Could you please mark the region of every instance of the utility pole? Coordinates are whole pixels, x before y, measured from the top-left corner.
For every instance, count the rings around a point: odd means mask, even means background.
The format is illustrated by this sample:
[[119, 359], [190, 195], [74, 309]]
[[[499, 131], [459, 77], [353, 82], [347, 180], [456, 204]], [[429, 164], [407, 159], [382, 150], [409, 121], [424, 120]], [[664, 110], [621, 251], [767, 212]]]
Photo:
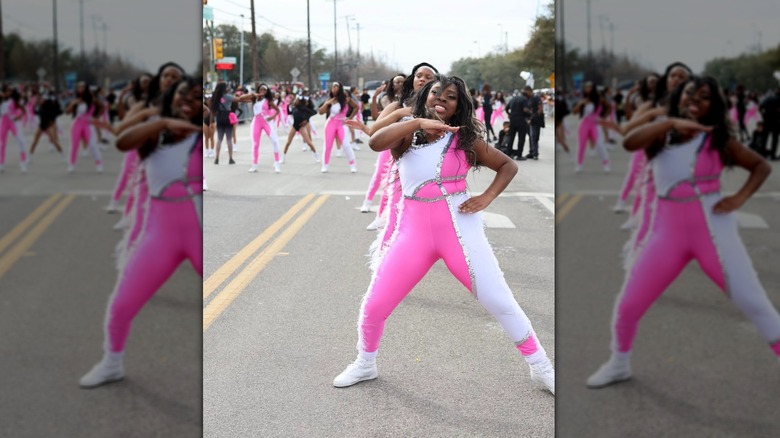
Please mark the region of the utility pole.
[[255, 82], [259, 81], [259, 69], [257, 52], [256, 43], [256, 24], [255, 13], [254, 0], [251, 0], [252, 28], [252, 34], [253, 32], [251, 48], [252, 52], [253, 73], [253, 77], [252, 81]]
[[5, 72], [4, 53], [2, 48], [5, 47], [3, 39], [2, 22], [2, 0], [0, 0], [0, 80], [5, 80]]
[[356, 73], [356, 86], [360, 86], [359, 81], [360, 77], [359, 73], [360, 59], [360, 49], [359, 51], [360, 43], [360, 26], [359, 22], [356, 22], [357, 34], [357, 52]]
[[98, 35], [97, 26], [97, 22], [98, 18], [94, 13], [91, 17], [92, 25], [95, 44], [95, 54], [99, 53]]
[[53, 67], [54, 83], [54, 87], [59, 93], [60, 89], [58, 58], [59, 55], [58, 50], [57, 22], [57, 9], [56, 0], [52, 0], [53, 6], [53, 25], [54, 37], [53, 44], [54, 48]]
[[240, 86], [243, 87], [244, 81], [243, 71], [244, 63], [244, 33], [243, 26], [244, 14], [241, 14], [241, 26], [240, 33], [241, 31], [240, 42], [240, 61], [239, 66], [240, 74], [239, 72], [240, 80]]
[[82, 74], [84, 70], [85, 57], [84, 50], [84, 34], [83, 11], [83, 0], [79, 0], [80, 16], [80, 69]]
[[334, 10], [334, 69], [333, 76], [330, 80], [336, 80], [336, 76], [338, 71], [338, 57], [337, 34], [337, 21], [336, 4], [337, 0], [333, 0]]
[[103, 20], [102, 25], [104, 47], [103, 50], [104, 50], [104, 54], [107, 58], [108, 54], [107, 45], [107, 32], [108, 26]]
[[590, 73], [592, 61], [591, 40], [591, 10], [590, 6], [591, 4], [591, 0], [586, 0], [587, 14], [587, 45], [588, 59], [587, 61], [588, 73]]
[[310, 15], [309, 0], [307, 0], [307, 36], [308, 46], [307, 50], [308, 70], [308, 79], [309, 89], [312, 93], [314, 89], [313, 84], [312, 72], [311, 57], [311, 43], [310, 20]]

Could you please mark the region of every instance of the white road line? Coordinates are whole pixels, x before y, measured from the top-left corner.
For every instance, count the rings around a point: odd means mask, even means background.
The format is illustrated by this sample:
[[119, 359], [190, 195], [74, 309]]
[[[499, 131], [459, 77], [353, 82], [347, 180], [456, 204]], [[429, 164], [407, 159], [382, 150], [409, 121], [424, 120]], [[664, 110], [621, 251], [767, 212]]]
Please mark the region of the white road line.
[[553, 203], [549, 198], [549, 197], [538, 195], [533, 196], [545, 207], [552, 213], [555, 213], [555, 208]]

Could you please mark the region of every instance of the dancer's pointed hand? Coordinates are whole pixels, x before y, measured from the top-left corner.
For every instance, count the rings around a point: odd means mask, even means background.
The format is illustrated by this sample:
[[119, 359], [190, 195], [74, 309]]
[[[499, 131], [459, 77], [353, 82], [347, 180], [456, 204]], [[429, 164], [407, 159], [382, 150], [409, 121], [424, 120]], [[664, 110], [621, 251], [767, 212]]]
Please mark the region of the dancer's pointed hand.
[[713, 206], [713, 212], [717, 214], [723, 214], [732, 212], [740, 208], [744, 204], [745, 200], [741, 197], [737, 195], [733, 195], [731, 196], [725, 197]]
[[463, 203], [457, 208], [460, 213], [468, 213], [472, 214], [483, 210], [491, 203], [493, 198], [483, 193], [483, 194], [473, 197], [469, 199]]

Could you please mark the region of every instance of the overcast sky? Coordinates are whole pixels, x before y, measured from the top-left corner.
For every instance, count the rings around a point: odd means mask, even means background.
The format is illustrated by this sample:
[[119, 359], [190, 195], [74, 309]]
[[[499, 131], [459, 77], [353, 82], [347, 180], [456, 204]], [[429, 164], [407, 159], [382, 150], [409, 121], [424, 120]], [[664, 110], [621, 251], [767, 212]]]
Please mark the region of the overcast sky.
[[[107, 24], [106, 41], [109, 53], [117, 53], [143, 68], [156, 72], [158, 66], [167, 61], [174, 61], [181, 65], [189, 72], [194, 72], [200, 61], [202, 3], [192, 0], [83, 0], [84, 44], [87, 53], [96, 47], [96, 36], [92, 22], [98, 25], [97, 42], [102, 52], [105, 46], [101, 23]], [[17, 32], [26, 38], [41, 40], [53, 38], [53, 0], [3, 0], [2, 5], [3, 33]], [[80, 49], [79, 0], [57, 0], [58, 36], [60, 48], [71, 47], [77, 55]]]
[[[763, 49], [777, 46], [780, 42], [780, 1], [775, 0], [591, 0], [591, 47], [594, 52], [601, 49], [604, 44], [609, 48], [612, 43], [612, 35], [606, 26], [611, 22], [614, 26], [614, 52], [619, 53], [628, 53], [646, 65], [662, 73], [666, 65], [678, 60], [686, 63], [696, 72], [702, 71], [706, 62], [716, 57], [735, 56], [752, 50], [760, 42]], [[581, 53], [587, 53], [587, 1], [565, 1], [564, 8], [564, 35], [567, 43], [582, 49]], [[605, 24], [602, 38], [601, 22]]]
[[[351, 42], [353, 50], [357, 50], [357, 24], [360, 24], [360, 50], [362, 55], [370, 51], [406, 73], [416, 64], [423, 61], [428, 62], [444, 73], [449, 70], [453, 61], [465, 57], [476, 57], [495, 50], [506, 40], [510, 51], [524, 45], [528, 38], [538, 10], [540, 14], [545, 12], [545, 6], [551, 0], [484, 0], [477, 2], [457, 2], [450, 0], [398, 0], [389, 2], [360, 0], [336, 0], [337, 39], [339, 51], [346, 50]], [[307, 35], [306, 0], [290, 0], [267, 2], [255, 0], [257, 35], [270, 31], [277, 39], [305, 39]], [[334, 0], [309, 0], [312, 42], [332, 54], [334, 46]], [[241, 14], [245, 15], [243, 29], [251, 31], [249, 0], [209, 0], [208, 5], [213, 7], [215, 24], [233, 24], [241, 28]]]

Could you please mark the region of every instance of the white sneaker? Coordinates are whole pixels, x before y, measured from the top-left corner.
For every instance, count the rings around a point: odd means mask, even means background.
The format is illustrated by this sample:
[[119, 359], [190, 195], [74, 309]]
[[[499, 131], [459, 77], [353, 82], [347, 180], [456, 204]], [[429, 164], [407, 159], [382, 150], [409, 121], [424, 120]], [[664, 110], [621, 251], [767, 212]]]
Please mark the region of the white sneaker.
[[285, 163], [285, 160], [286, 154], [282, 154], [280, 158], [280, 159], [279, 163], [281, 164]]
[[74, 172], [75, 168], [75, 166], [71, 165], [69, 165], [68, 168], [68, 172], [70, 173]]
[[594, 389], [601, 388], [616, 383], [628, 380], [632, 377], [629, 359], [617, 359], [614, 355], [592, 375], [587, 380], [587, 386]]
[[124, 378], [124, 368], [121, 360], [111, 360], [105, 358], [98, 363], [86, 374], [80, 379], [79, 384], [81, 388], [88, 389], [94, 388], [104, 384], [121, 380]]
[[257, 171], [257, 165], [253, 164], [248, 171], [250, 173], [256, 173]]
[[336, 387], [346, 387], [351, 386], [361, 381], [370, 380], [377, 378], [378, 374], [375, 360], [369, 362], [358, 357], [352, 364], [348, 365], [346, 369], [334, 379], [333, 384]]
[[281, 172], [281, 168], [280, 163], [276, 162], [274, 162], [274, 169], [275, 173], [279, 173]]
[[103, 173], [104, 171], [103, 165], [101, 164], [97, 165], [96, 166], [96, 171], [99, 173]]
[[203, 181], [203, 191], [208, 191], [208, 187], [205, 178]]
[[370, 231], [378, 230], [379, 229], [384, 228], [386, 224], [386, 220], [384, 216], [384, 215], [380, 217], [376, 217], [372, 223], [368, 225], [366, 229]]
[[370, 212], [372, 201], [366, 200], [364, 200], [363, 205], [362, 205], [360, 210], [362, 213], [366, 213]]
[[122, 230], [128, 227], [130, 223], [130, 221], [127, 216], [123, 216], [113, 227], [114, 230]]
[[303, 150], [304, 152], [310, 149], [308, 147], [305, 143], [302, 148], [302, 152]]
[[357, 143], [354, 143], [353, 141], [352, 145], [351, 145], [353, 150], [359, 151], [361, 150]]
[[20, 168], [22, 173], [27, 173], [28, 169], [28, 163], [26, 162], [20, 162]]
[[116, 201], [112, 199], [109, 204], [105, 207], [105, 211], [110, 214], [117, 213], [119, 210], [119, 205]]
[[357, 171], [356, 165], [350, 165], [350, 172], [352, 173], [356, 173]]
[[530, 365], [530, 376], [532, 381], [545, 386], [554, 396], [555, 392], [555, 372], [552, 364], [549, 359], [546, 359], [539, 363]]
[[341, 150], [337, 150], [336, 156], [338, 157], [342, 157], [342, 153]]
[[605, 165], [604, 164], [603, 169], [605, 173], [610, 173], [611, 171], [611, 169], [609, 165]]
[[578, 164], [575, 168], [575, 173], [581, 173], [583, 169], [583, 166], [579, 165]]
[[625, 202], [620, 199], [619, 198], [616, 204], [613, 208], [614, 213], [624, 213], [628, 210], [627, 209]]
[[621, 225], [620, 229], [625, 231], [626, 230], [630, 230], [636, 227], [637, 223], [637, 220], [636, 216], [631, 216], [625, 223]]
[[320, 158], [318, 154], [315, 152], [313, 152], [315, 162], [319, 163], [320, 162]]
[[323, 165], [321, 168], [321, 172], [323, 173], [327, 173], [328, 171], [328, 167], [327, 165]]

